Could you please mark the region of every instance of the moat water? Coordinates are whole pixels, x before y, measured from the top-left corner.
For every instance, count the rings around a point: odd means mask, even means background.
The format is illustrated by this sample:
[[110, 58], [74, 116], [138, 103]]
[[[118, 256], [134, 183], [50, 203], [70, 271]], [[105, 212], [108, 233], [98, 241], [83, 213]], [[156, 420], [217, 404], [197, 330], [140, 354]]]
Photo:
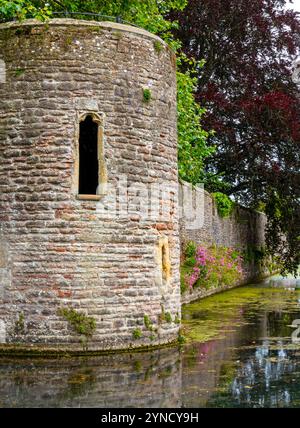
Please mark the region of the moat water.
[[257, 285], [241, 287], [183, 307], [184, 326], [187, 343], [180, 348], [170, 348], [152, 352], [127, 354], [102, 357], [51, 360], [29, 359], [0, 359], [0, 407], [148, 407], [181, 407], [185, 408], [220, 407], [300, 407], [300, 340], [297, 333], [297, 324], [300, 328], [300, 280], [276, 277]]

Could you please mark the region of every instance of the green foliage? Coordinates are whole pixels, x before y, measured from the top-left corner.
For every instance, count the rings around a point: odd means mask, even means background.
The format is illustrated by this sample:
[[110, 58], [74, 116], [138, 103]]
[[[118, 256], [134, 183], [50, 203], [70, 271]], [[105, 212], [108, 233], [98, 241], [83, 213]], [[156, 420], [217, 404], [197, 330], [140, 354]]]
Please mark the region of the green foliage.
[[16, 77], [18, 77], [24, 74], [25, 73], [25, 69], [17, 68], [19, 69], [16, 69], [14, 74], [15, 74]]
[[172, 317], [170, 313], [168, 312], [166, 312], [165, 315], [165, 321], [168, 323], [172, 323]]
[[223, 218], [230, 216], [233, 211], [235, 204], [228, 196], [220, 192], [217, 192], [212, 194], [217, 206], [218, 214]]
[[174, 324], [180, 324], [181, 322], [180, 318], [179, 318], [178, 314], [176, 314], [174, 322], [176, 323]]
[[172, 37], [172, 30], [178, 28], [178, 22], [166, 19], [167, 14], [173, 10], [183, 10], [187, 3], [187, 0], [166, 0], [162, 1], [152, 0], [95, 0], [87, 2], [76, 0], [63, 1], [64, 4], [68, 3], [78, 10], [88, 10], [111, 16], [121, 16], [123, 20], [126, 20], [147, 30], [162, 37], [175, 50], [181, 45]]
[[195, 257], [196, 253], [197, 247], [196, 243], [192, 241], [188, 241], [185, 246], [184, 253], [185, 257], [188, 258]]
[[[297, 273], [297, 269], [300, 262], [300, 170], [299, 143], [300, 139], [299, 116], [300, 107], [299, 88], [292, 82], [291, 75], [292, 62], [299, 54], [300, 15], [291, 11], [293, 0], [245, 0], [233, 1], [191, 0], [183, 13], [171, 13], [174, 18], [179, 19], [180, 27], [175, 33], [182, 42], [183, 51], [197, 60], [206, 59], [205, 67], [198, 72], [197, 98], [209, 110], [205, 120], [205, 129], [215, 128], [217, 134], [208, 140], [217, 147], [215, 154], [206, 160], [206, 168], [209, 172], [209, 179], [205, 181], [207, 190], [211, 192], [222, 192], [232, 196], [240, 203], [250, 208], [262, 207], [268, 217], [266, 240], [267, 246], [271, 253], [280, 255], [285, 272]], [[228, 182], [229, 188], [218, 187], [219, 179], [221, 183]], [[220, 178], [214, 181], [216, 174]]]
[[153, 331], [153, 325], [148, 315], [144, 315], [144, 324], [147, 330], [152, 331]]
[[181, 292], [184, 293], [189, 289], [218, 287], [225, 285], [235, 284], [242, 278], [243, 274], [242, 264], [243, 258], [237, 250], [231, 248], [214, 246], [207, 248], [203, 246], [197, 246], [196, 253], [194, 258], [195, 262], [192, 266], [190, 262], [191, 258], [189, 257], [184, 259], [184, 261], [181, 267]]
[[243, 258], [246, 263], [250, 264], [254, 264], [260, 267], [260, 270], [262, 271], [269, 270], [270, 274], [274, 274], [274, 273], [282, 270], [282, 261], [280, 255], [271, 255], [265, 247], [257, 247], [253, 245], [248, 245], [246, 249], [244, 250], [243, 254]]
[[194, 266], [196, 261], [195, 257], [194, 256], [192, 257], [186, 258], [185, 261], [185, 265], [188, 266]]
[[66, 319], [73, 328], [75, 332], [86, 337], [91, 337], [94, 333], [96, 329], [96, 322], [93, 317], [89, 317], [82, 313], [78, 312], [72, 308], [70, 309], [66, 308], [62, 308], [58, 310], [58, 314]]
[[[283, 266], [282, 259], [277, 255], [269, 255], [269, 256], [264, 258], [262, 261], [262, 263], [263, 267], [269, 271], [270, 275], [274, 274], [276, 272], [280, 272], [284, 271], [284, 264]], [[299, 270], [298, 272], [298, 277], [299, 275]]]
[[[204, 172], [204, 160], [216, 150], [207, 145], [208, 132], [204, 131], [201, 126], [201, 120], [206, 111], [195, 101], [194, 93], [197, 88], [197, 75], [204, 62], [202, 61], [196, 62], [188, 58], [180, 51], [181, 43], [173, 37], [172, 31], [178, 29], [178, 22], [166, 18], [173, 11], [182, 11], [187, 4], [187, 0], [167, 0], [163, 1], [151, 0], [92, 0], [88, 2], [81, 0], [32, 0], [28, 1], [22, 0], [14, 0], [10, 1], [0, 0], [0, 18], [5, 19], [34, 17], [40, 19], [48, 19], [53, 11], [92, 12], [114, 17], [121, 16], [123, 20], [128, 21], [160, 36], [178, 56], [177, 63], [178, 70], [177, 74], [178, 130], [178, 139], [179, 175], [182, 179], [195, 184], [204, 181], [206, 176]], [[151, 91], [146, 88], [143, 92], [143, 102], [149, 102], [151, 98]], [[154, 49], [158, 52], [164, 47], [159, 41], [154, 41]], [[78, 19], [89, 19], [86, 15], [76, 15]]]
[[[73, 12], [91, 12], [114, 17], [119, 16], [124, 20], [131, 22], [149, 31], [162, 36], [172, 44], [175, 48], [178, 44], [172, 38], [171, 31], [179, 26], [177, 22], [173, 22], [164, 18], [171, 10], [183, 10], [187, 3], [187, 0], [167, 0], [163, 1], [149, 0], [89, 0], [88, 2], [84, 0], [0, 0], [0, 18], [11, 19], [15, 17], [18, 19], [24, 19], [30, 17], [34, 17], [40, 19], [44, 19], [50, 16], [52, 12], [62, 12], [66, 11]], [[78, 18], [88, 19], [88, 17], [83, 15], [77, 15]]]
[[[300, 199], [299, 186], [297, 183], [297, 193], [292, 187], [288, 187], [283, 184], [280, 190], [269, 189], [268, 200], [266, 204], [266, 214], [268, 218], [268, 222], [266, 230], [266, 241], [268, 250], [273, 256], [275, 255], [281, 268], [281, 273], [285, 275], [291, 272], [296, 278], [298, 274], [298, 268], [300, 264]], [[300, 181], [295, 176], [295, 183]]]
[[153, 43], [154, 48], [157, 53], [159, 54], [163, 49], [163, 45], [160, 41], [156, 40]]
[[256, 209], [257, 211], [265, 213], [266, 209], [266, 203], [261, 201], [260, 200], [257, 204]]
[[172, 322], [172, 318], [170, 313], [169, 312], [165, 312], [165, 309], [163, 305], [161, 305], [161, 314], [159, 316], [159, 321], [160, 323], [167, 322]]
[[193, 265], [187, 265], [186, 262], [186, 258], [181, 266], [180, 273], [180, 284], [181, 294], [183, 294], [188, 290], [188, 286], [186, 280], [186, 279], [191, 272], [191, 268], [196, 264], [196, 260], [195, 260]]
[[253, 263], [257, 264], [261, 262], [266, 256], [266, 251], [263, 247], [259, 248], [257, 247], [252, 245], [248, 245], [246, 249], [245, 249], [243, 253], [243, 257], [245, 261], [246, 262], [250, 264]]
[[151, 90], [147, 88], [144, 88], [143, 91], [143, 101], [146, 103], [150, 102], [150, 101], [152, 97]]
[[[181, 179], [196, 184], [204, 181], [205, 177], [204, 172], [204, 160], [215, 151], [215, 147], [208, 147], [207, 140], [209, 133], [203, 130], [201, 124], [201, 120], [206, 111], [196, 102], [194, 95], [196, 88], [197, 78], [192, 76], [192, 71], [187, 71], [183, 72], [177, 71], [177, 98], [178, 120], [178, 145], [179, 175]], [[180, 67], [185, 61], [180, 57], [178, 61]], [[189, 65], [195, 70], [198, 66], [192, 62]]]
[[134, 371], [136, 372], [140, 372], [142, 368], [142, 364], [141, 361], [137, 360], [138, 361], [135, 361], [133, 365], [134, 367]]
[[136, 328], [133, 332], [132, 334], [134, 339], [137, 340], [141, 338], [142, 336], [142, 331], [138, 328]]
[[0, 0], [0, 19], [5, 19], [7, 20], [16, 18], [16, 19], [21, 21], [27, 18], [32, 17], [41, 20], [45, 20], [51, 16], [51, 9], [47, 1], [42, 1], [15, 0], [10, 1], [4, 0]]
[[186, 341], [186, 339], [182, 332], [181, 328], [178, 333], [178, 343], [181, 345], [185, 343]]
[[25, 327], [24, 319], [25, 320], [24, 314], [22, 311], [19, 315], [18, 319], [15, 323], [15, 332], [16, 334], [20, 334], [24, 333]]
[[194, 266], [195, 262], [195, 258], [197, 246], [196, 245], [193, 241], [189, 241], [186, 245], [184, 249], [185, 263], [186, 266]]
[[240, 252], [237, 250], [233, 250], [231, 254], [231, 256], [233, 260], [237, 260], [240, 255]]

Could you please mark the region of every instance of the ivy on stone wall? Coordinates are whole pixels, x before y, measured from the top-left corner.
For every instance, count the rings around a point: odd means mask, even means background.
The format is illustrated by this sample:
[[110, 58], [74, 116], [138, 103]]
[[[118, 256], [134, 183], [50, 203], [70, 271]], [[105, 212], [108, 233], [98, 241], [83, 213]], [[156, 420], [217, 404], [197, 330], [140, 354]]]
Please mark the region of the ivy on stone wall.
[[223, 218], [229, 217], [233, 211], [235, 204], [227, 195], [220, 192], [216, 192], [212, 194], [217, 206], [218, 214]]

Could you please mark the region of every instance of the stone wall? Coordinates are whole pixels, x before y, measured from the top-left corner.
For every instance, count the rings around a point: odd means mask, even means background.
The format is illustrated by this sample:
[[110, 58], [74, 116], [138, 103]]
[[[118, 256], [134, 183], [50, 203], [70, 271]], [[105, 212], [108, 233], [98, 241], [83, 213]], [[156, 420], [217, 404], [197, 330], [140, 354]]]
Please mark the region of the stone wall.
[[[0, 338], [2, 343], [32, 344], [78, 350], [82, 348], [82, 338], [58, 312], [58, 308], [72, 308], [95, 319], [97, 328], [89, 343], [89, 349], [101, 350], [156, 345], [176, 340], [179, 324], [164, 321], [163, 312], [170, 312], [173, 321], [180, 311], [178, 216], [176, 102], [175, 56], [161, 39], [143, 30], [119, 24], [58, 19], [47, 22], [28, 21], [0, 25], [0, 58], [6, 68], [6, 83], [0, 83]], [[101, 125], [102, 178], [107, 188], [93, 198], [81, 198], [78, 194], [78, 133], [80, 118], [87, 114], [95, 117]], [[168, 215], [148, 215], [148, 192], [154, 192], [160, 186], [169, 193], [159, 199]], [[155, 329], [151, 332], [144, 326], [144, 314], [149, 316]], [[145, 103], [144, 89], [151, 89], [151, 100]], [[142, 334], [141, 338], [132, 337], [138, 328]]]
[[[265, 236], [266, 216], [262, 213], [237, 206], [229, 217], [223, 218], [219, 215], [216, 204], [212, 196], [202, 188], [193, 188], [193, 186], [187, 183], [180, 183], [179, 188], [179, 200], [181, 209], [180, 228], [180, 233], [181, 245], [182, 251], [187, 241], [193, 241], [199, 244], [208, 245], [214, 244], [221, 246], [231, 247], [242, 251], [248, 247], [257, 248], [264, 247], [265, 241]], [[191, 294], [187, 293], [182, 297], [182, 303], [187, 303], [198, 298], [207, 296], [219, 292], [240, 284], [233, 284], [230, 286], [226, 286], [216, 289], [203, 290], [199, 289], [195, 291]], [[245, 270], [245, 276], [242, 283], [246, 283], [266, 273], [261, 271], [254, 262], [244, 266]]]

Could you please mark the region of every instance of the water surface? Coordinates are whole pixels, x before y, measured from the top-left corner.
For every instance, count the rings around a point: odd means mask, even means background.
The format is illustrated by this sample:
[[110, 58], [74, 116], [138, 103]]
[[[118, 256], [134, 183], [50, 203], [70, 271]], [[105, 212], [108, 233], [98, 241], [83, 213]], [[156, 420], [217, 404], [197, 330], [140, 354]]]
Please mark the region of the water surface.
[[258, 285], [241, 287], [183, 307], [184, 326], [187, 343], [181, 348], [172, 348], [143, 353], [123, 354], [111, 356], [51, 360], [31, 359], [18, 360], [4, 358], [0, 359], [0, 407], [161, 407], [300, 407], [300, 344], [297, 339], [297, 322], [300, 318], [300, 293], [297, 289], [300, 282], [293, 279], [283, 280], [279, 277]]

